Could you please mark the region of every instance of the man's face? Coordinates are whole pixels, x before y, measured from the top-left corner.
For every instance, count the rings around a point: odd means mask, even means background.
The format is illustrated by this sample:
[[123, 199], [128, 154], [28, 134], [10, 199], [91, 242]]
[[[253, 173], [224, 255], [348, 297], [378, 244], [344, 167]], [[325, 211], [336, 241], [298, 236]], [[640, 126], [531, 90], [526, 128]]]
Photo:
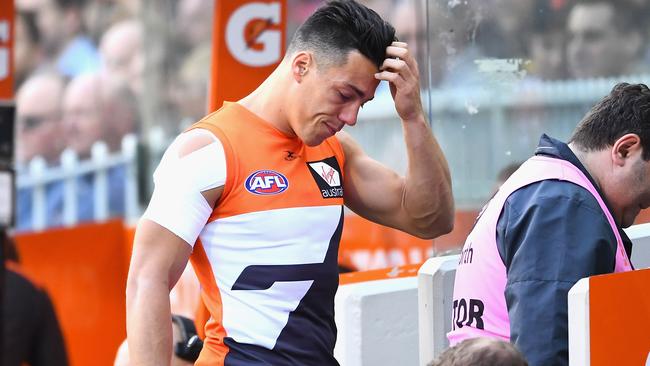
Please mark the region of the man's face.
[[66, 90], [63, 103], [63, 122], [65, 134], [66, 146], [70, 147], [74, 150], [83, 158], [89, 156], [94, 142], [106, 139], [103, 133], [104, 129], [101, 122], [99, 106], [100, 108], [98, 85], [91, 80], [87, 79], [71, 83]]
[[357, 51], [353, 51], [348, 54], [347, 62], [341, 66], [313, 67], [304, 76], [298, 86], [294, 111], [289, 113], [291, 128], [304, 143], [310, 146], [317, 146], [327, 138], [332, 136], [346, 125], [354, 126], [360, 108], [372, 98], [379, 82], [374, 76], [378, 68], [368, 59]]
[[578, 78], [587, 78], [605, 76], [614, 76], [626, 71], [635, 56], [626, 43], [625, 35], [618, 30], [617, 26], [613, 24], [614, 10], [612, 6], [606, 3], [576, 5], [571, 11], [568, 20], [568, 29], [570, 38], [567, 49], [568, 62], [571, 75]]
[[125, 21], [116, 25], [108, 31], [101, 42], [101, 50], [103, 61], [103, 66], [106, 80], [117, 85], [123, 84], [128, 85], [134, 93], [139, 94], [142, 87], [142, 75], [144, 68], [144, 55], [142, 51], [142, 36], [140, 25], [134, 22]]
[[628, 168], [624, 169], [619, 175], [618, 181], [612, 193], [608, 196], [608, 200], [616, 214], [618, 210], [620, 223], [624, 227], [628, 227], [633, 224], [635, 219], [641, 210], [650, 207], [650, 161], [646, 161], [642, 159], [641, 152], [633, 157]]
[[37, 10], [37, 25], [43, 40], [42, 41], [47, 52], [50, 53], [57, 52], [62, 45], [65, 37], [65, 33], [63, 23], [65, 21], [63, 12], [58, 7], [55, 0], [44, 0], [41, 5]]
[[53, 161], [57, 158], [60, 142], [60, 130], [61, 108], [60, 104], [62, 89], [62, 82], [53, 78], [40, 78], [25, 85], [25, 89], [20, 92], [17, 98], [17, 158], [19, 162], [25, 163], [37, 156], [41, 156], [48, 161]]

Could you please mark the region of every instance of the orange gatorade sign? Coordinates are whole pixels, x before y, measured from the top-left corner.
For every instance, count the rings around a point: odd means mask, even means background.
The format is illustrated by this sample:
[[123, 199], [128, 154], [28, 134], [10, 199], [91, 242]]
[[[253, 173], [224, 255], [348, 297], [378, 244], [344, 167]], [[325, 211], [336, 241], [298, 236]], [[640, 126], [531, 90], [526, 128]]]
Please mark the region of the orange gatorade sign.
[[212, 74], [209, 101], [209, 110], [213, 111], [221, 107], [223, 101], [236, 101], [253, 91], [274, 69], [279, 63], [283, 56], [285, 48], [286, 8], [286, 0], [256, 0], [230, 0], [226, 1], [216, 1], [213, 33]]
[[596, 276], [589, 278], [590, 334], [591, 344], [590, 349], [592, 366], [619, 365], [647, 365], [650, 360], [650, 294], [648, 290], [650, 282], [650, 269], [622, 273]]
[[1, 7], [0, 5], [0, 100], [9, 100], [13, 99], [13, 61], [14, 19], [14, 1], [5, 1]]

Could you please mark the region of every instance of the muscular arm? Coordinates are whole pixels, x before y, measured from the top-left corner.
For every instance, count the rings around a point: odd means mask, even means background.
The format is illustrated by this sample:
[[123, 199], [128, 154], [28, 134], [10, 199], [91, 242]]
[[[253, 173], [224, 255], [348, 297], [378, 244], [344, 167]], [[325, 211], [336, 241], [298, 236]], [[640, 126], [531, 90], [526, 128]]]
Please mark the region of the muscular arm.
[[510, 321], [511, 340], [522, 352], [531, 365], [568, 365], [568, 314], [567, 296], [570, 289], [580, 278], [610, 272], [614, 269], [615, 238], [610, 226], [595, 200], [587, 191], [567, 182], [553, 182], [545, 181], [518, 190], [507, 201], [497, 226], [497, 245], [507, 270], [507, 281], [505, 293]]
[[127, 336], [129, 344], [130, 359], [133, 365], [169, 365], [172, 354], [172, 334], [169, 292], [182, 273], [191, 252], [191, 247], [183, 240], [153, 221], [142, 219], [137, 227], [127, 285]]
[[346, 158], [345, 171], [345, 193], [346, 205], [362, 216], [379, 223], [399, 229], [423, 238], [432, 238], [450, 231], [453, 227], [454, 209], [449, 169], [445, 157], [427, 123], [421, 104], [419, 88], [419, 78], [416, 62], [408, 51], [404, 43], [395, 42], [387, 50], [387, 57], [380, 73], [376, 74], [377, 79], [389, 81], [396, 109], [401, 118], [408, 159], [408, 170], [404, 178], [367, 156], [348, 134], [342, 133], [337, 135], [342, 144]]
[[[166, 152], [175, 156], [164, 157], [157, 171], [156, 186], [149, 208], [137, 226], [127, 284], [127, 335], [131, 365], [170, 365], [172, 353], [172, 331], [169, 292], [178, 280], [186, 265], [199, 232], [207, 220], [222, 191], [222, 184], [213, 183], [215, 174], [210, 174], [212, 168], [204, 165], [206, 156], [218, 161], [214, 156], [214, 138], [208, 135], [195, 134], [180, 143], [177, 149]], [[178, 225], [177, 220], [191, 220], [190, 224]], [[176, 155], [182, 160], [174, 159]]]

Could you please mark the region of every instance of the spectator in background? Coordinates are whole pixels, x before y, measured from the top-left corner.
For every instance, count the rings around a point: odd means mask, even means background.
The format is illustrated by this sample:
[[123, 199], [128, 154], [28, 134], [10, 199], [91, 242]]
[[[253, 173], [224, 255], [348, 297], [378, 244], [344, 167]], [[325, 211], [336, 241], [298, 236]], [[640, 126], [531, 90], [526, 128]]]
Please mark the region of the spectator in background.
[[103, 83], [101, 89], [102, 89], [101, 118], [107, 126], [105, 140], [111, 152], [121, 150], [123, 138], [128, 135], [138, 133], [139, 121], [139, 115], [137, 101], [135, 96], [128, 85], [121, 85], [113, 83]]
[[178, 36], [179, 46], [178, 52], [184, 54], [199, 46], [201, 43], [208, 42], [212, 39], [212, 26], [214, 0], [178, 0], [176, 10], [176, 24], [175, 33]]
[[19, 165], [27, 163], [36, 156], [42, 156], [48, 164], [56, 164], [62, 148], [61, 141], [61, 98], [64, 87], [64, 82], [56, 73], [44, 72], [29, 77], [17, 92], [16, 99], [17, 141], [16, 145], [17, 151], [16, 157]]
[[66, 146], [70, 148], [76, 152], [80, 159], [89, 159], [91, 155], [91, 148], [95, 142], [106, 140], [109, 121], [101, 121], [102, 97], [102, 83], [98, 74], [83, 74], [72, 79], [66, 87], [63, 99], [63, 120], [64, 138]]
[[[66, 88], [63, 100], [63, 123], [66, 145], [74, 151], [82, 160], [91, 158], [92, 149], [94, 144], [100, 141], [106, 143], [111, 136], [111, 124], [114, 120], [107, 109], [109, 105], [105, 89], [111, 86], [104, 86], [100, 75], [96, 73], [80, 75], [73, 79]], [[108, 168], [108, 204], [109, 216], [120, 215], [124, 213], [125, 166], [118, 165]], [[78, 220], [83, 221], [95, 219], [94, 208], [96, 202], [94, 192], [96, 188], [94, 182], [95, 174], [90, 173], [79, 177], [76, 188], [78, 206], [77, 210]]]
[[187, 128], [191, 124], [201, 119], [207, 112], [207, 102], [208, 82], [210, 78], [211, 43], [206, 43], [193, 49], [192, 51], [182, 62], [175, 79], [172, 83], [170, 90], [170, 96], [173, 104], [180, 114], [180, 121], [179, 132]]
[[477, 44], [481, 47], [483, 53], [486, 57], [501, 58], [525, 58], [527, 48], [525, 42], [530, 31], [530, 25], [536, 15], [535, 11], [535, 0], [490, 0], [474, 2], [475, 14], [480, 22], [478, 30], [475, 35]]
[[47, 293], [22, 273], [17, 252], [13, 241], [3, 230], [0, 234], [0, 240], [4, 241], [3, 246], [5, 260], [4, 264], [5, 268], [3, 306], [3, 343], [0, 361], [3, 366], [19, 366], [27, 364], [31, 366], [64, 366], [68, 364], [65, 346], [63, 338], [52, 303]]
[[444, 351], [437, 360], [429, 364], [429, 366], [529, 366], [522, 354], [511, 343], [490, 338], [475, 338], [466, 340]]
[[43, 60], [43, 51], [40, 42], [40, 34], [36, 22], [36, 14], [32, 11], [22, 10], [18, 10], [15, 20], [14, 66], [15, 87], [17, 90], [31, 72], [37, 69], [39, 65]]
[[535, 8], [536, 13], [532, 20], [530, 33], [528, 42], [526, 42], [528, 48], [527, 52], [530, 59], [530, 64], [528, 68], [531, 75], [542, 80], [556, 80], [565, 79], [567, 75], [566, 60], [566, 32], [565, 28], [567, 8], [566, 3], [558, 2], [553, 2], [549, 0], [537, 0]]
[[98, 51], [89, 37], [85, 35], [82, 13], [82, 8], [86, 0], [42, 0], [37, 9], [37, 22], [42, 39], [42, 43], [47, 58], [55, 65], [57, 70], [63, 75], [70, 78], [82, 73], [95, 71], [99, 68], [100, 62]]
[[492, 191], [492, 195], [494, 195], [510, 176], [521, 166], [522, 162], [520, 161], [516, 161], [510, 163], [500, 170], [498, 174]]
[[143, 40], [143, 26], [138, 20], [130, 19], [115, 24], [110, 27], [103, 36], [101, 40], [100, 47], [102, 62], [102, 70], [104, 82], [119, 85], [127, 85], [131, 91], [136, 97], [140, 96], [142, 91], [144, 63]]
[[111, 25], [119, 21], [126, 19], [126, 15], [118, 5], [113, 0], [90, 0], [85, 3], [82, 12], [83, 21], [86, 27], [86, 33], [93, 42], [95, 44], [99, 44], [101, 37]]
[[484, 58], [482, 49], [477, 45], [475, 38], [482, 20], [482, 11], [480, 3], [468, 2], [458, 2], [451, 6], [445, 1], [433, 1], [430, 5], [429, 16], [430, 32], [434, 35], [430, 44], [430, 48], [433, 60], [437, 60], [432, 66], [434, 75], [440, 75], [439, 87], [448, 89], [481, 86], [486, 84], [485, 75], [478, 72], [476, 60]]
[[568, 18], [567, 28], [569, 33], [569, 41], [567, 49], [568, 63], [570, 76], [577, 78], [589, 78], [628, 75], [648, 71], [647, 65], [643, 65], [643, 54], [645, 43], [644, 30], [641, 20], [645, 13], [641, 7], [629, 1], [597, 0], [583, 0], [576, 3], [570, 11]]
[[396, 30], [396, 35], [399, 40], [408, 44], [409, 48], [416, 58], [419, 65], [427, 65], [426, 54], [426, 19], [423, 11], [424, 9], [420, 1], [408, 0], [398, 0], [394, 5], [390, 13], [392, 16], [391, 22], [394, 26]]
[[[17, 92], [16, 101], [17, 140], [16, 145], [16, 154], [18, 170], [25, 169], [27, 164], [36, 157], [41, 157], [49, 165], [58, 164], [59, 156], [62, 149], [61, 97], [64, 89], [64, 82], [58, 74], [47, 72], [34, 75], [28, 78]], [[45, 207], [44, 213], [46, 225], [57, 225], [61, 223], [63, 191], [62, 181], [58, 181], [45, 186]], [[21, 230], [30, 230], [37, 224], [33, 222], [34, 206], [32, 191], [28, 189], [20, 189], [17, 193], [17, 212], [16, 229]]]

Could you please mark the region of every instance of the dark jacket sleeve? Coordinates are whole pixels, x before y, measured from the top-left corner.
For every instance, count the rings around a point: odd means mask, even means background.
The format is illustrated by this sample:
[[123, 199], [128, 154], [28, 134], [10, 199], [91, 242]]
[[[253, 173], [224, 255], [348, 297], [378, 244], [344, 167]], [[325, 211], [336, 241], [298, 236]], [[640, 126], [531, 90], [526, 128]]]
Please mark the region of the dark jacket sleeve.
[[38, 314], [40, 322], [38, 331], [34, 339], [32, 353], [30, 356], [31, 360], [30, 364], [34, 366], [68, 366], [67, 355], [63, 337], [61, 331], [53, 305], [47, 293], [42, 290], [38, 290], [38, 297], [40, 313]]
[[571, 287], [581, 278], [614, 271], [616, 240], [608, 221], [594, 197], [586, 190], [569, 182], [543, 181], [525, 187], [513, 193], [507, 200], [497, 225], [497, 247], [507, 269], [507, 280], [505, 295], [511, 327], [511, 340], [523, 353], [531, 366], [542, 365], [568, 365], [568, 340], [567, 295]]

